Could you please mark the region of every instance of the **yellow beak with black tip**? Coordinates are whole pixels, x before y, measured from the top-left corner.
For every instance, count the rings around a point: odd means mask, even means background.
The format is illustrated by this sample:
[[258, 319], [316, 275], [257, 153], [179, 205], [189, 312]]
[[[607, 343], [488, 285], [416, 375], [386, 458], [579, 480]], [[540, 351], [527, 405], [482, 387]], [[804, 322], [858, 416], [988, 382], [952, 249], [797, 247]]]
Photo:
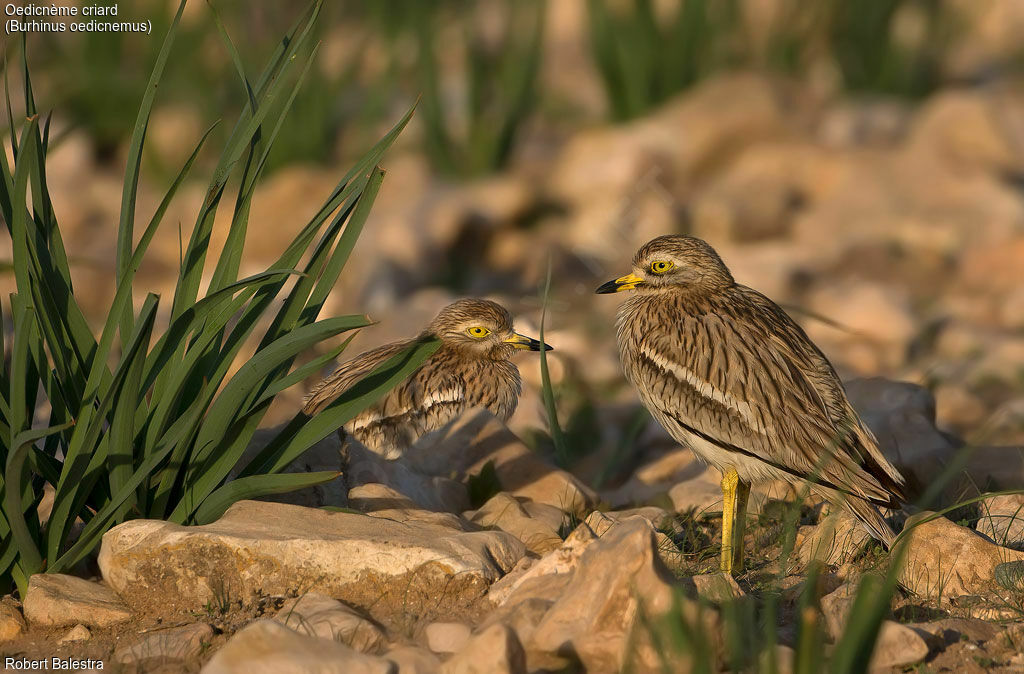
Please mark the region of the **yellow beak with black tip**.
[[596, 294], [609, 294], [627, 290], [632, 290], [638, 285], [645, 283], [644, 279], [632, 273], [603, 284], [595, 290]]
[[517, 349], [535, 351], [552, 351], [554, 348], [537, 340], [518, 333], [513, 333], [511, 336], [503, 340], [506, 343], [510, 343]]

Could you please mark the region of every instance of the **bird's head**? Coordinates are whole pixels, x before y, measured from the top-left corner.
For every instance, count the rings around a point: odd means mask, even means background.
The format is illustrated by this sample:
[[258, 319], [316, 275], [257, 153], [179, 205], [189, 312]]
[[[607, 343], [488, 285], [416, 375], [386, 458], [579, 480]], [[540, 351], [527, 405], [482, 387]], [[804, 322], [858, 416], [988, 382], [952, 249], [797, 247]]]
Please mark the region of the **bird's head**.
[[699, 292], [712, 293], [734, 285], [733, 277], [713, 248], [701, 239], [680, 235], [664, 235], [651, 240], [640, 248], [633, 258], [633, 272], [597, 287], [596, 294], [606, 294], [635, 289], [639, 292], [656, 292], [676, 288]]
[[492, 301], [476, 299], [462, 299], [444, 308], [428, 327], [427, 332], [441, 339], [443, 344], [473, 357], [507, 361], [516, 350], [549, 351], [553, 348], [535, 339], [514, 332], [512, 315], [502, 306]]

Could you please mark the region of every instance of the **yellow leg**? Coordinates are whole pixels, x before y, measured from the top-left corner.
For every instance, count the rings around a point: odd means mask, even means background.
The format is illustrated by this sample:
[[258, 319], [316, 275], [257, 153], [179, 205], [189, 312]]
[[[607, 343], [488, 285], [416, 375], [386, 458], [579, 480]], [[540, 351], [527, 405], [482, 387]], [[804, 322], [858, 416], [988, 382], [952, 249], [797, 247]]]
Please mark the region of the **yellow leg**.
[[723, 496], [723, 520], [721, 570], [726, 573], [731, 574], [742, 571], [743, 563], [743, 541], [745, 528], [746, 512], [750, 485], [740, 480], [734, 468], [730, 467], [723, 475], [721, 485]]

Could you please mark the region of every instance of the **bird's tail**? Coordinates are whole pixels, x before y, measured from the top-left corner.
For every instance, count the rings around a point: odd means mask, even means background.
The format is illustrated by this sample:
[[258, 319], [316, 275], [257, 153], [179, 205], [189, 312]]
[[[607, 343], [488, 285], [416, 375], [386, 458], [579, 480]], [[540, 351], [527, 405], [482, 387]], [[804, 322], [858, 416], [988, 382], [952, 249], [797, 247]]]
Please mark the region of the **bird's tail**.
[[849, 497], [843, 501], [843, 505], [859, 520], [871, 536], [883, 544], [887, 550], [891, 548], [896, 536], [894, 532], [875, 505], [863, 499]]

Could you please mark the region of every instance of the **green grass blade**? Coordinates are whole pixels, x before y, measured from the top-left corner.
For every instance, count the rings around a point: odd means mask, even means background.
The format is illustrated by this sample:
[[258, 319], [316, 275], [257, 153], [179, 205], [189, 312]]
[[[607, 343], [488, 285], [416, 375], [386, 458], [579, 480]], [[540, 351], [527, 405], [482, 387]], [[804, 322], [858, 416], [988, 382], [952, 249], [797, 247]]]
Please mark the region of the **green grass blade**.
[[[140, 312], [140, 326], [148, 326], [148, 332], [140, 336], [143, 346], [133, 352], [133, 356], [127, 366], [127, 373], [120, 388], [115, 394], [117, 402], [114, 406], [113, 414], [108, 431], [109, 445], [107, 457], [104, 463], [109, 476], [110, 493], [117, 493], [129, 480], [134, 468], [134, 447], [136, 407], [143, 396], [141, 386], [147, 346], [150, 340], [153, 323], [151, 316], [155, 316], [158, 299], [156, 295], [149, 293]], [[131, 335], [131, 342], [135, 342], [135, 335]]]
[[310, 295], [301, 318], [303, 322], [315, 320], [340, 276], [363, 229], [379, 191], [385, 172], [376, 166], [362, 193], [351, 216], [347, 222], [336, 247]]
[[[6, 108], [11, 136], [12, 154], [16, 162], [19, 152], [19, 148], [16, 135], [16, 129], [11, 101], [9, 80], [7, 58], [5, 51], [4, 58], [4, 70], [5, 90]], [[5, 213], [8, 218], [9, 223], [10, 213]], [[6, 163], [6, 154], [3, 158]]]
[[[274, 283], [290, 274], [300, 273], [293, 270], [269, 270], [245, 278], [206, 296], [198, 301], [177, 317], [152, 350], [147, 366], [143, 389], [148, 389], [165, 368], [178, 344], [194, 331], [200, 328], [206, 320], [238, 291], [256, 291], [263, 286]], [[226, 316], [224, 322], [231, 316]]]
[[124, 485], [96, 514], [86, 525], [77, 541], [49, 567], [49, 572], [62, 573], [75, 566], [99, 544], [101, 537], [117, 513], [144, 480], [148, 478], [171, 451], [172, 446], [167, 445], [147, 457]]
[[232, 221], [224, 247], [210, 283], [210, 288], [214, 290], [234, 280], [237, 276], [244, 247], [252, 199], [259, 179], [262, 174], [271, 150], [283, 123], [315, 59], [317, 51], [314, 47], [290, 94], [278, 116], [275, 126], [264, 144], [260, 156], [256, 159], [256, 150], [258, 146], [259, 129], [254, 137], [240, 183]]
[[[26, 478], [24, 471], [26, 458], [34, 442], [51, 434], [57, 433], [70, 426], [70, 422], [60, 427], [27, 430], [20, 433], [15, 437], [12, 445], [13, 451], [8, 455], [5, 467], [4, 511], [11, 535], [18, 551], [19, 564], [26, 575], [42, 571], [43, 561], [37, 541], [31, 534], [24, 514], [25, 507], [20, 490], [11, 486], [25, 484]], [[19, 588], [22, 598], [27, 588]]]
[[156, 314], [156, 301], [147, 303], [148, 313], [140, 313], [140, 323], [136, 326], [112, 378], [111, 385], [102, 392], [98, 405], [88, 404], [79, 418], [71, 437], [62, 469], [60, 480], [55, 487], [54, 505], [47, 535], [47, 555], [49, 559], [54, 559], [76, 516], [80, 511], [92, 486], [86, 482], [93, 459], [92, 453], [101, 437], [107, 418], [132, 362], [145, 347], [152, 329]]
[[346, 317], [325, 320], [297, 329], [261, 350], [241, 368], [224, 388], [210, 408], [196, 441], [197, 450], [190, 460], [191, 465], [187, 479], [188, 485], [181, 501], [170, 517], [183, 522], [228, 474], [237, 462], [244, 448], [238, 435], [227, 433], [241, 413], [249, 391], [284, 360], [322, 340], [345, 331], [363, 327], [370, 322], [364, 317]]
[[151, 489], [151, 494], [147, 494], [149, 503], [145, 511], [149, 516], [164, 519], [172, 491], [183, 475], [189, 452], [207, 406], [206, 396], [209, 386], [202, 388], [197, 397], [156, 441], [153, 453], [161, 452], [164, 447], [169, 447], [171, 453], [167, 464], [154, 476], [153, 482], [157, 486]]
[[246, 75], [240, 56], [231, 39], [218, 12], [211, 2], [208, 1], [208, 6], [219, 34], [231, 58], [233, 64], [244, 88], [250, 107], [251, 113], [255, 114], [257, 106], [255, 95]]
[[258, 102], [256, 113], [247, 117], [243, 115], [231, 136], [219, 161], [185, 253], [185, 257], [176, 287], [171, 317], [177, 316], [195, 302], [199, 288], [215, 214], [230, 174], [283, 88], [285, 80], [280, 76], [282, 71], [290, 65], [292, 58], [307, 38], [319, 12], [320, 1], [314, 3], [305, 22], [296, 28], [298, 32], [285, 38], [286, 48], [271, 77], [266, 80], [266, 87], [257, 92]]
[[207, 524], [216, 520], [234, 503], [240, 500], [257, 498], [263, 496], [290, 492], [326, 483], [339, 477], [343, 473], [334, 471], [325, 471], [321, 472], [277, 474], [273, 475], [254, 475], [229, 482], [216, 490], [205, 500], [194, 516], [194, 524]]
[[435, 339], [426, 339], [418, 341], [403, 351], [390, 358], [344, 393], [318, 414], [310, 418], [300, 412], [245, 468], [239, 476], [278, 472], [284, 469], [310, 447], [335, 431], [378, 400], [389, 390], [409, 377], [428, 358], [440, 347], [440, 341]]
[[38, 120], [32, 119], [22, 133], [23, 150], [15, 165], [13, 204], [11, 223], [11, 230], [16, 287], [27, 296], [31, 287], [29, 266], [30, 262], [28, 224], [28, 216], [25, 207], [30, 173], [38, 159], [35, 155], [35, 144], [23, 142], [35, 134]]
[[277, 368], [282, 361], [319, 342], [343, 332], [365, 327], [372, 322], [365, 316], [343, 316], [324, 320], [314, 324], [297, 328], [256, 353], [232, 378], [217, 397], [209, 412], [209, 418], [199, 438], [200, 445], [205, 440], [215, 440], [222, 437], [229, 423], [242, 411], [246, 393], [252, 390], [267, 373]]
[[134, 318], [131, 303], [131, 279], [126, 277], [133, 254], [134, 221], [143, 148], [154, 101], [177, 31], [187, 0], [181, 0], [176, 13], [166, 34], [147, 84], [130, 140], [123, 187], [117, 241], [117, 272], [118, 286], [124, 284], [128, 285], [128, 302], [118, 317], [122, 339], [128, 340]]
[[[546, 351], [542, 349], [539, 353], [542, 384], [542, 396], [549, 424], [549, 428], [555, 449], [555, 455], [556, 461], [560, 467], [567, 468], [570, 460], [570, 454], [568, 444], [563, 430], [558, 419], [553, 388], [551, 383]], [[538, 339], [544, 343], [546, 313], [551, 281], [551, 266], [549, 262], [545, 285], [542, 300], [542, 311]]]
[[278, 394], [314, 374], [321, 371], [327, 364], [334, 361], [348, 346], [356, 335], [350, 335], [341, 344], [298, 368], [286, 376], [278, 379], [266, 389], [262, 395], [250, 408], [254, 408], [269, 400]]

